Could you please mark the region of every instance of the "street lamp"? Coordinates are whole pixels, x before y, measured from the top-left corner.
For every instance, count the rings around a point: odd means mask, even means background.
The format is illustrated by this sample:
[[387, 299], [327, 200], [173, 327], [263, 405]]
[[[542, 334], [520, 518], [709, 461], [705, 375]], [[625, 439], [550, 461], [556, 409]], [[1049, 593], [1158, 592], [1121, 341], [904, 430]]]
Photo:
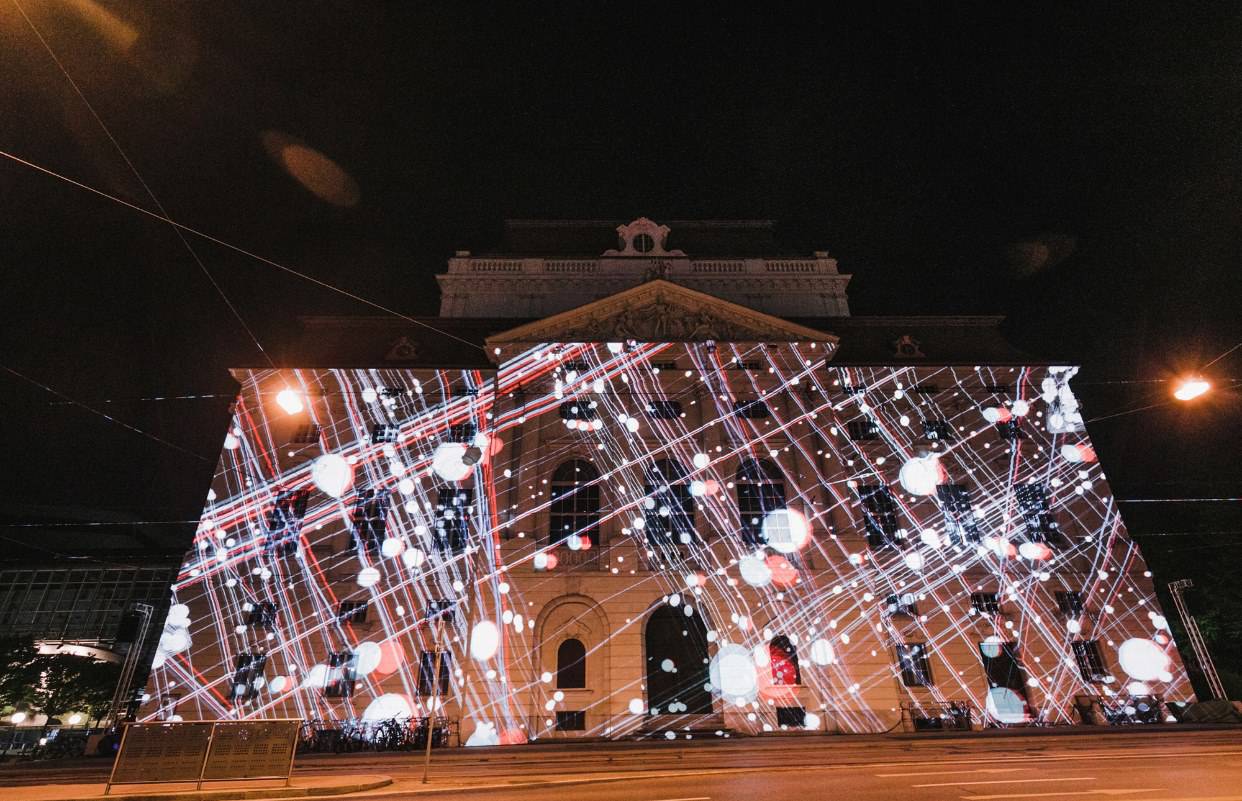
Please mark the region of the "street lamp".
[[1174, 390], [1173, 394], [1175, 398], [1181, 401], [1189, 401], [1206, 393], [1211, 389], [1211, 384], [1199, 375], [1186, 377], [1180, 380]]
[[27, 719], [27, 714], [22, 711], [15, 711], [10, 715], [11, 722], [15, 725], [19, 725]]
[[297, 414], [303, 410], [304, 406], [302, 399], [299, 393], [290, 388], [284, 388], [276, 396], [276, 403], [290, 415]]

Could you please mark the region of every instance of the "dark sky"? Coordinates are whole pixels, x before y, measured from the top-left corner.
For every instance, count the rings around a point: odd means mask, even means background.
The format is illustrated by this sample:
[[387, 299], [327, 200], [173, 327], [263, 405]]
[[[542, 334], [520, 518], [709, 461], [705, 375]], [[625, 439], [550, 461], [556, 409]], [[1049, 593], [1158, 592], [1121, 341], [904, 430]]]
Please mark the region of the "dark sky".
[[[922, 10], [871, 7], [791, 14], [728, 11], [719, 4], [264, 2], [18, 1], [172, 218], [407, 314], [436, 313], [435, 274], [454, 249], [495, 245], [503, 217], [775, 218], [788, 250], [828, 249], [855, 278], [849, 291], [856, 314], [1004, 312], [1012, 340], [1027, 351], [1086, 365], [1080, 384], [1090, 419], [1168, 399], [1166, 378], [1204, 363], [1241, 339], [1239, 253], [1242, 212], [1242, 12], [1235, 4], [929, 4]], [[98, 418], [0, 370], [3, 517], [11, 522], [48, 518], [175, 520], [196, 517], [227, 422], [228, 365], [261, 361], [252, 342], [169, 226], [8, 160], [0, 158], [0, 363], [195, 454], [203, 460]], [[146, 208], [155, 206], [15, 6], [0, 1], [0, 149]], [[1238, 496], [1239, 393], [1221, 391], [1191, 407], [1170, 404], [1090, 425], [1118, 497]], [[191, 246], [265, 346], [277, 356], [302, 314], [369, 309], [192, 235]], [[339, 165], [358, 194], [352, 206], [324, 202], [268, 155], [272, 142], [300, 142]], [[1136, 531], [1204, 529], [1242, 538], [1236, 504], [1144, 506], [1130, 517]], [[1211, 368], [1220, 381], [1242, 374], [1241, 350]], [[192, 526], [157, 535], [176, 548]], [[218, 398], [152, 401], [142, 397], [202, 394]], [[1209, 540], [1204, 556], [1239, 555]], [[9, 525], [5, 543], [29, 533]]]

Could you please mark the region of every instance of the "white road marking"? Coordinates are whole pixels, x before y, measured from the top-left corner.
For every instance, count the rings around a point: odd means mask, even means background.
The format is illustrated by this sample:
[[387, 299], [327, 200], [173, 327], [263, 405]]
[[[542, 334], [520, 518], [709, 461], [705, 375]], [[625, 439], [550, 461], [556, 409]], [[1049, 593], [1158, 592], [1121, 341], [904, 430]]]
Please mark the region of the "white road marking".
[[920, 784], [911, 785], [911, 787], [918, 788], [976, 785], [1011, 784], [1018, 784], [1041, 783], [1096, 780], [1096, 777], [1057, 777], [1037, 779], [1033, 778], [962, 782], [955, 782]]
[[976, 774], [999, 774], [1034, 770], [1034, 768], [985, 768], [981, 769], [957, 771], [932, 771], [916, 772], [894, 773], [883, 773], [873, 774], [877, 777], [903, 777], [949, 775]]
[[[1096, 789], [1084, 791], [1051, 792], [1041, 793], [1000, 794], [961, 796], [962, 801], [983, 801], [987, 799], [1012, 799], [1023, 798], [1054, 797], [1092, 795], [1117, 796], [1136, 793], [1155, 792], [1161, 791], [1166, 788], [1140, 788], [1138, 789]], [[1194, 799], [1168, 799], [1160, 796], [1159, 801], [1242, 801], [1238, 797], [1211, 799], [1202, 798]]]

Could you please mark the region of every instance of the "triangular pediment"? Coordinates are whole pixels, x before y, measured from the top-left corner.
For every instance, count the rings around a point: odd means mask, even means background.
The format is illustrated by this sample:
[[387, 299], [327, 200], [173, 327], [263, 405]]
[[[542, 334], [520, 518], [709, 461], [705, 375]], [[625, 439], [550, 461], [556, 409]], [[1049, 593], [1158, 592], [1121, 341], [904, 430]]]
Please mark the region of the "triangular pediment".
[[488, 353], [505, 346], [554, 342], [614, 342], [630, 340], [642, 342], [822, 342], [835, 346], [837, 337], [829, 333], [806, 327], [661, 279], [656, 279], [579, 307], [493, 335], [487, 339]]

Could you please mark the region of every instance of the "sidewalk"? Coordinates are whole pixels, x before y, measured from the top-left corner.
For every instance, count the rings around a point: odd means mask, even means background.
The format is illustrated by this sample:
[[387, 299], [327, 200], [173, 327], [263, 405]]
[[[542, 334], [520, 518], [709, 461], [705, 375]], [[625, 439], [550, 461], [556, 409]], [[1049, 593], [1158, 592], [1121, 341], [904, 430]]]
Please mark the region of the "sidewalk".
[[[220, 782], [205, 782], [202, 790], [195, 790], [192, 782], [172, 784], [113, 785], [111, 793], [105, 798], [120, 801], [157, 801], [161, 799], [173, 799], [177, 801], [228, 801], [232, 799], [276, 799], [341, 796], [355, 794], [386, 787], [393, 783], [389, 776], [348, 774], [343, 776], [295, 776], [287, 787], [279, 780]], [[5, 801], [99, 801], [104, 798], [104, 783], [84, 784], [41, 784], [3, 788]]]

